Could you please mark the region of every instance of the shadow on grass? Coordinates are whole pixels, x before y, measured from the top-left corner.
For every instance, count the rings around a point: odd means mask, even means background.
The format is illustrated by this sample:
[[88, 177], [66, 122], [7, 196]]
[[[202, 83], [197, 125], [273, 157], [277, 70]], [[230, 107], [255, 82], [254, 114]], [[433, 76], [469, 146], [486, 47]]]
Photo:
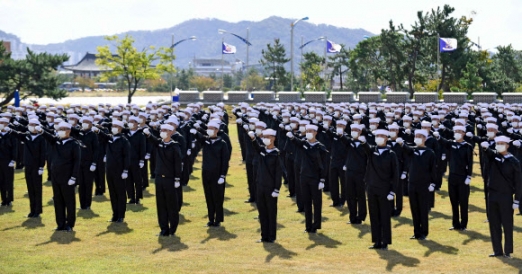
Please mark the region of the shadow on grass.
[[501, 261], [505, 264], [509, 265], [519, 270], [519, 273], [521, 273], [522, 265], [522, 259], [518, 258], [513, 258], [515, 257], [510, 258], [498, 257], [494, 257]]
[[144, 190], [143, 191], [143, 197], [146, 198], [150, 197], [154, 197], [154, 195], [150, 193], [148, 189]]
[[191, 221], [185, 218], [186, 217], [182, 214], [179, 214], [179, 224], [190, 223]]
[[190, 175], [189, 178], [191, 180], [199, 180], [200, 178], [193, 175]]
[[[286, 228], [285, 226], [279, 223], [278, 222], [277, 227], [278, 231], [279, 229]], [[257, 233], [261, 233], [261, 229], [259, 226], [256, 231]], [[258, 220], [257, 216], [255, 219]]]
[[393, 271], [393, 268], [398, 265], [402, 265], [406, 267], [417, 267], [420, 262], [420, 260], [416, 258], [412, 257], [409, 257], [402, 254], [395, 250], [376, 250], [376, 251], [379, 255], [381, 259], [386, 260], [387, 262], [386, 270], [389, 271]]
[[440, 197], [441, 199], [445, 199], [449, 197], [449, 194], [447, 190], [442, 190], [442, 189], [436, 192]]
[[232, 233], [228, 232], [225, 227], [221, 226], [222, 227], [210, 227], [207, 229], [208, 237], [201, 241], [202, 244], [207, 242], [212, 239], [216, 239], [222, 241], [229, 241], [229, 240], [237, 238], [237, 235]]
[[2, 215], [15, 212], [16, 211], [14, 211], [12, 206], [4, 206], [0, 207], [0, 215]]
[[49, 179], [47, 182], [46, 180], [43, 184], [43, 186], [52, 186], [52, 183]]
[[393, 217], [392, 220], [395, 220], [397, 223], [392, 227], [396, 228], [399, 227], [403, 225], [412, 225], [413, 223], [412, 219], [404, 217], [405, 216], [401, 216], [397, 217]]
[[138, 212], [142, 212], [148, 210], [148, 207], [143, 206], [143, 204], [139, 204], [141, 205], [127, 205], [127, 211]]
[[295, 256], [298, 254], [294, 252], [285, 248], [281, 245], [278, 243], [269, 243], [263, 242], [263, 246], [265, 250], [269, 253], [266, 258], [264, 262], [270, 262], [274, 257], [278, 257], [281, 259], [293, 259], [291, 258]]
[[440, 218], [448, 220], [452, 220], [452, 217], [449, 215], [439, 212], [435, 211], [432, 211], [428, 214], [430, 215], [429, 219], [436, 219]]
[[74, 242], [77, 242], [82, 241], [78, 238], [76, 238], [76, 233], [75, 231], [71, 232], [59, 231], [54, 231], [52, 235], [51, 236], [49, 241], [37, 244], [36, 246], [40, 246], [49, 244], [53, 243], [62, 244], [70, 244]]
[[371, 229], [370, 225], [365, 223], [361, 223], [363, 224], [348, 224], [351, 226], [359, 230], [358, 238], [363, 238], [365, 235], [370, 233]]
[[[322, 216], [321, 221], [321, 222], [325, 222], [329, 220], [329, 218], [325, 216]], [[302, 222], [300, 223], [304, 224], [306, 221], [306, 219], [304, 219], [300, 221]]]
[[425, 252], [424, 257], [427, 257], [436, 252], [438, 252], [450, 255], [457, 255], [459, 250], [456, 248], [452, 246], [447, 245], [443, 245], [431, 240], [421, 240], [420, 239], [419, 244], [428, 248], [429, 249]]
[[188, 186], [183, 186], [183, 192], [192, 192], [196, 190], [197, 189], [192, 188], [191, 186], [187, 185]]
[[86, 219], [91, 219], [99, 217], [101, 216], [98, 214], [97, 214], [90, 209], [84, 210], [81, 209], [77, 211], [77, 216]]
[[95, 202], [106, 202], [110, 200], [104, 195], [98, 195], [100, 196], [95, 196], [91, 199]]
[[462, 243], [463, 245], [467, 245], [469, 243], [473, 241], [479, 240], [485, 242], [490, 242], [491, 240], [489, 236], [473, 231], [468, 230], [464, 232], [461, 232], [461, 234], [465, 235], [469, 238], [467, 239], [465, 239]]
[[469, 212], [475, 212], [484, 213], [484, 214], [486, 213], [486, 209], [481, 207], [477, 207], [476, 205], [470, 204], [468, 206]]
[[129, 228], [127, 223], [126, 222], [120, 223], [112, 222], [107, 228], [107, 230], [96, 235], [96, 236], [100, 236], [112, 233], [119, 235], [125, 234], [129, 233], [133, 231], [133, 229]]
[[339, 244], [340, 245], [342, 244], [341, 242], [333, 239], [322, 233], [316, 233], [318, 234], [310, 233], [309, 232], [308, 237], [309, 239], [314, 242], [305, 249], [309, 250], [314, 248], [318, 246], [323, 246], [327, 248], [337, 248]]
[[152, 251], [152, 254], [155, 254], [163, 250], [166, 250], [170, 252], [175, 252], [188, 249], [189, 247], [185, 244], [181, 242], [179, 237], [175, 235], [173, 236], [167, 237], [159, 236], [158, 238], [158, 242], [161, 246], [158, 248]]
[[27, 229], [33, 229], [40, 228], [46, 226], [42, 223], [42, 219], [40, 218], [29, 218], [21, 224], [21, 226]]
[[230, 216], [238, 214], [237, 212], [232, 211], [225, 208], [223, 209], [224, 213], [224, 216]]

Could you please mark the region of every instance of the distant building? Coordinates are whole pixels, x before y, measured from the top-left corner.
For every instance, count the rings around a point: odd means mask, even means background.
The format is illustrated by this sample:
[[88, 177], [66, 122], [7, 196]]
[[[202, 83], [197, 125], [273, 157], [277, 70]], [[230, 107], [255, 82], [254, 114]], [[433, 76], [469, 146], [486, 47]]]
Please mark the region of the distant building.
[[6, 47], [7, 53], [9, 53], [11, 52], [11, 43], [8, 41], [4, 41], [2, 42], [4, 47], [5, 49]]
[[95, 62], [97, 58], [95, 54], [89, 53], [87, 52], [83, 58], [75, 65], [67, 65], [63, 66], [63, 69], [71, 71], [74, 73], [75, 77], [78, 76], [88, 78], [93, 78], [99, 76], [101, 73], [109, 70], [108, 68], [97, 65]]
[[230, 62], [226, 60], [218, 59], [202, 58], [198, 59], [194, 58], [191, 67], [197, 75], [208, 76], [212, 74], [219, 76], [223, 73], [226, 74], [231, 74], [235, 72], [243, 69], [243, 63], [238, 60], [233, 61], [235, 62]]

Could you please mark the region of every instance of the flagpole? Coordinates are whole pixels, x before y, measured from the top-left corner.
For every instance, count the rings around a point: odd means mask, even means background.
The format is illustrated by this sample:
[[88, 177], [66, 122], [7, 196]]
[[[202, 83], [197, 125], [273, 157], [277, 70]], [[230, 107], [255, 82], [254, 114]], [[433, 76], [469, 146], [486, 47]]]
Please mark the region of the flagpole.
[[437, 34], [437, 62], [436, 66], [437, 84], [437, 93], [439, 90], [439, 84], [438, 86], [439, 78], [439, 71], [440, 53], [440, 37], [438, 33]]
[[[247, 51], [246, 66], [248, 70], [249, 62], [249, 45], [247, 42]], [[247, 28], [247, 41], [249, 41], [249, 28]]]
[[224, 37], [222, 37], [222, 41], [221, 50], [222, 54], [221, 63], [221, 72], [222, 84], [221, 88], [223, 91], [224, 87], [224, 56], [223, 49], [224, 41]]
[[326, 87], [326, 76], [327, 60], [327, 53], [328, 43], [327, 36], [323, 36], [325, 37], [325, 43], [324, 56], [325, 60], [323, 74], [324, 72], [325, 89]]

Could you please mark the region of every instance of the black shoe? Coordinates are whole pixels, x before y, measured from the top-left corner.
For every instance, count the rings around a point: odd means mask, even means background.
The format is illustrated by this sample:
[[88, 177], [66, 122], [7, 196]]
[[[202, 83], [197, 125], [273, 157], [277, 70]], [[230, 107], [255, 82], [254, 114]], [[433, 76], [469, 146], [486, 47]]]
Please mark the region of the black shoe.
[[505, 256], [503, 257], [511, 259], [512, 258], [510, 254], [511, 253], [507, 253], [503, 255]]
[[136, 199], [136, 200], [135, 204], [138, 205], [140, 205], [141, 204], [140, 199]]
[[214, 226], [214, 222], [209, 221], [206, 225], [206, 227], [210, 227]]
[[220, 227], [220, 222], [214, 222], [213, 225], [213, 227]]
[[336, 203], [334, 203], [329, 206], [331, 207], [338, 207], [343, 205]]
[[304, 213], [304, 209], [299, 209], [295, 212], [300, 213]]
[[494, 254], [490, 254], [489, 257], [499, 257], [504, 255], [501, 253], [492, 253]]
[[355, 220], [353, 221], [349, 221], [348, 224], [362, 224], [362, 221], [360, 220]]
[[162, 230], [161, 230], [157, 236], [164, 237], [168, 237], [169, 235], [168, 231]]
[[249, 198], [251, 199], [246, 200], [245, 203], [255, 203], [255, 199]]
[[462, 229], [459, 227], [452, 227], [448, 229], [451, 230], [456, 230], [457, 231]]
[[124, 218], [118, 218], [115, 222], [119, 223], [123, 223], [124, 222]]
[[110, 222], [115, 222], [119, 219], [115, 217], [114, 217], [111, 219], [107, 221]]
[[64, 231], [69, 232], [73, 232], [73, 228], [69, 226], [66, 226], [64, 230]]
[[462, 232], [467, 231], [467, 228], [466, 227], [462, 227], [461, 229], [460, 227], [460, 231], [464, 231]]
[[303, 232], [310, 233], [315, 233], [318, 231], [315, 229], [307, 229]]
[[382, 247], [383, 246], [379, 243], [375, 243], [375, 244], [369, 247], [369, 249], [381, 249]]
[[32, 217], [33, 218], [39, 218], [40, 217], [40, 213], [34, 213]]
[[388, 244], [382, 244], [380, 249], [383, 250], [388, 250]]
[[65, 230], [64, 227], [57, 227], [53, 230], [56, 231], [61, 231]]
[[36, 213], [32, 213], [32, 212], [28, 214], [27, 217], [30, 218], [34, 217], [34, 214]]
[[130, 201], [126, 204], [134, 204], [137, 202], [133, 199], [129, 200]]
[[418, 241], [419, 240], [423, 241], [426, 240], [426, 236], [420, 235], [422, 236], [418, 237]]
[[419, 238], [414, 235], [409, 238], [412, 240], [417, 239]]

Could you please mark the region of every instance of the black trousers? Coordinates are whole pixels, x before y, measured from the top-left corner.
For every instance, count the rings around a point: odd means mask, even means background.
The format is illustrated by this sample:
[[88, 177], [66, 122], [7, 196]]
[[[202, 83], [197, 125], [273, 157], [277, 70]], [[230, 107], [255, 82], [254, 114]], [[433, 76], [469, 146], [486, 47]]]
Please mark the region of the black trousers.
[[467, 228], [468, 218], [468, 210], [470, 190], [470, 186], [465, 184], [466, 177], [450, 174], [448, 180], [448, 187], [450, 200], [452, 208], [452, 224], [455, 229], [462, 229]]
[[392, 215], [395, 216], [400, 216], [401, 213], [403, 208], [404, 193], [403, 192], [404, 184], [408, 184], [406, 180], [399, 179], [397, 188], [398, 190], [396, 194], [395, 192], [395, 198], [392, 202], [391, 200], [392, 206]]
[[[155, 178], [156, 159], [157, 148], [152, 148], [151, 150], [150, 167], [150, 178]], [[145, 188], [149, 186], [149, 182], [147, 178], [143, 187]]]
[[259, 214], [259, 219], [261, 227], [261, 238], [264, 240], [268, 240], [272, 241], [276, 240], [277, 220], [277, 206], [278, 198], [275, 198], [271, 195], [274, 189], [260, 186], [257, 186], [257, 195], [256, 199], [257, 203], [257, 207]]
[[428, 223], [429, 205], [428, 196], [431, 194], [428, 189], [428, 187], [421, 187], [410, 184], [409, 189], [409, 193], [410, 207], [412, 215], [414, 230], [414, 234], [416, 238], [424, 236], [427, 237], [429, 232], [429, 221]]
[[322, 190], [319, 190], [318, 187], [319, 182], [317, 179], [313, 179], [306, 177], [301, 177], [300, 181], [301, 185], [301, 192], [302, 198], [305, 214], [305, 225], [307, 231], [311, 231], [317, 229], [321, 229], [322, 215]]
[[13, 191], [14, 187], [14, 167], [8, 167], [10, 160], [7, 161], [0, 161], [0, 193], [1, 199], [3, 203], [8, 203], [14, 201]]
[[329, 189], [331, 198], [334, 205], [344, 205], [346, 198], [346, 187], [345, 172], [342, 166], [338, 167], [331, 167], [329, 173]]
[[387, 194], [378, 194], [369, 189], [368, 192], [368, 203], [370, 218], [371, 227], [372, 241], [377, 244], [381, 243], [386, 244], [392, 244], [391, 217], [391, 212], [392, 210], [390, 202], [387, 199]]
[[202, 171], [202, 175], [204, 191], [207, 207], [208, 214], [208, 218], [210, 222], [224, 222], [224, 212], [223, 208], [225, 187], [225, 183], [221, 185], [217, 183], [221, 175], [206, 171]]
[[[513, 198], [511, 195], [491, 195], [490, 191], [488, 200], [489, 202], [489, 227], [494, 254], [504, 254], [513, 253], [513, 213], [514, 213], [512, 208]], [[502, 249], [502, 232], [504, 232], [504, 249]]]
[[121, 178], [121, 172], [111, 171], [107, 170], [107, 183], [110, 196], [111, 203], [111, 207], [113, 212], [112, 218], [114, 219], [125, 218], [126, 204], [126, 187], [125, 189], [126, 184], [125, 180]]
[[[178, 211], [180, 211], [182, 207], [183, 203], [183, 178], [181, 178], [180, 181], [180, 187], [176, 188], [175, 187], [176, 196], [177, 194]], [[185, 169], [183, 162], [182, 165], [182, 175]]]
[[183, 167], [181, 179], [181, 184], [185, 186], [188, 185], [190, 178], [190, 161], [188, 156], [187, 156], [183, 158]]
[[248, 186], [249, 196], [251, 200], [255, 200], [256, 195], [255, 188], [256, 187], [255, 184], [256, 184], [255, 179], [254, 166], [252, 162], [248, 162], [247, 160], [246, 164], [247, 178], [247, 182]]
[[443, 180], [443, 176], [446, 171], [447, 171], [447, 168], [448, 162], [446, 157], [446, 160], [439, 160], [437, 166], [437, 172], [438, 176], [437, 178], [437, 182], [435, 182], [437, 190], [438, 189], [440, 189], [442, 185]]
[[489, 206], [488, 197], [489, 199], [488, 187], [487, 183], [489, 180], [489, 173], [486, 171], [485, 170], [483, 177], [483, 178], [484, 196], [486, 209], [486, 213], [488, 220], [489, 218]]
[[52, 180], [51, 163], [51, 157], [50, 155], [46, 155], [46, 159], [47, 175], [47, 181], [51, 181]]
[[351, 213], [349, 214], [350, 222], [365, 221], [367, 214], [366, 197], [364, 177], [363, 173], [359, 175], [352, 173], [347, 173], [346, 178], [346, 190], [349, 212]]
[[141, 170], [138, 163], [132, 163], [128, 171], [128, 177], [126, 180], [126, 190], [128, 199], [131, 200], [135, 201], [143, 198], [143, 192], [142, 179]]
[[77, 177], [78, 186], [78, 190], [80, 205], [81, 208], [84, 209], [91, 206], [92, 202], [93, 184], [95, 171], [93, 172], [90, 171], [90, 164], [86, 165], [82, 165], [80, 168], [80, 174], [78, 179]]
[[294, 161], [294, 170], [295, 190], [295, 198], [298, 209], [298, 211], [304, 211], [303, 195], [302, 192], [301, 187], [302, 189], [301, 183], [300, 166], [296, 165], [297, 161]]
[[[145, 184], [148, 184], [149, 176], [149, 160], [144, 160], [144, 167], [140, 169], [141, 181], [142, 190]], [[142, 196], [141, 198], [143, 198]]]
[[[330, 178], [329, 173], [329, 172], [326, 173], [325, 184], [323, 191], [326, 192], [330, 192], [330, 186], [329, 181], [330, 183], [329, 176]], [[328, 161], [326, 161], [326, 166], [324, 168], [329, 171], [330, 169], [330, 160], [329, 162], [330, 157], [330, 153], [328, 153], [324, 156], [327, 157]]]
[[42, 214], [42, 208], [42, 175], [38, 175], [38, 171], [39, 167], [31, 167], [25, 166], [25, 176], [28, 192], [30, 204], [30, 213]]
[[294, 197], [296, 194], [296, 183], [295, 176], [294, 163], [294, 159], [289, 156], [291, 155], [287, 154], [285, 160], [286, 178], [288, 185], [289, 196]]
[[[53, 181], [52, 186], [53, 190], [53, 199], [55, 211], [56, 221], [58, 229], [65, 229], [67, 226], [72, 228], [75, 226], [76, 216], [76, 206], [75, 189], [75, 185], [68, 185], [67, 182], [57, 182]], [[53, 175], [53, 179], [59, 177], [54, 174]]]
[[106, 189], [106, 183], [105, 174], [106, 170], [105, 166], [105, 162], [103, 162], [103, 156], [102, 159], [98, 160], [97, 163], [97, 168], [94, 173], [95, 190], [95, 194], [97, 195], [101, 195], [105, 193]]
[[173, 234], [176, 232], [179, 222], [179, 211], [176, 191], [174, 185], [174, 178], [159, 178], [159, 177], [155, 179], [156, 191], [156, 200], [158, 220], [161, 231], [168, 232], [169, 234]]

